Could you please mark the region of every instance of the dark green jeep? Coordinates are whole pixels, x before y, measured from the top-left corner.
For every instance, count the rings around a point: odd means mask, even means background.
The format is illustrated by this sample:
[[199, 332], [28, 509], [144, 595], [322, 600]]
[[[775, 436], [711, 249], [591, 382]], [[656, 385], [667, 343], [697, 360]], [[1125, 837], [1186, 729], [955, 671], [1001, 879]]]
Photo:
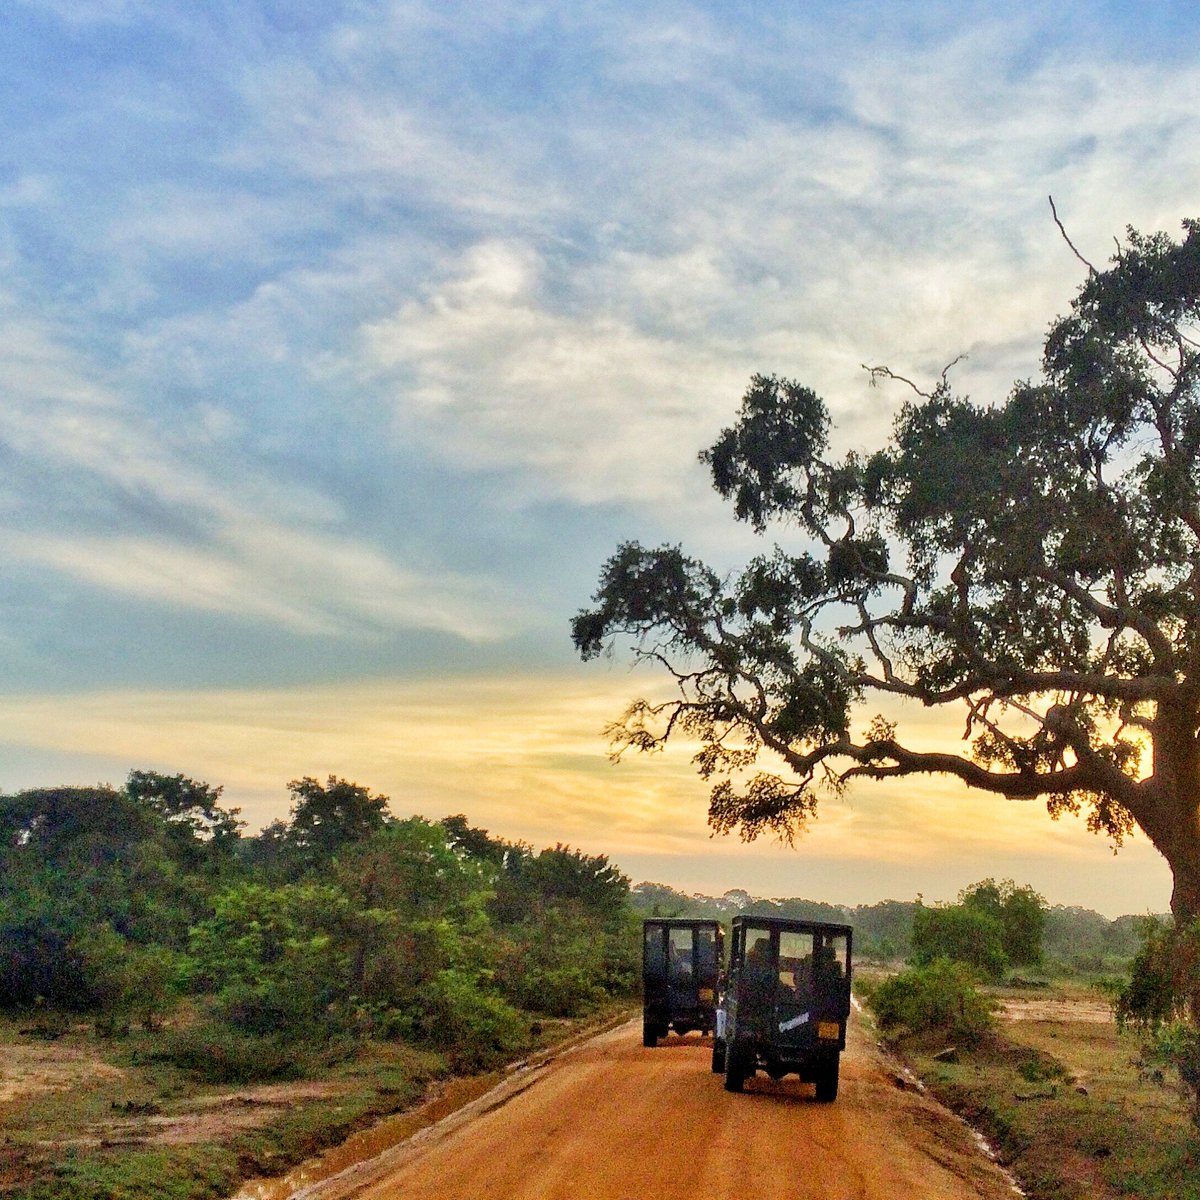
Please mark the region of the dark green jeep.
[[850, 1005], [851, 946], [852, 930], [849, 926], [809, 921], [741, 915], [733, 919], [730, 964], [718, 1005], [712, 1062], [713, 1072], [725, 1072], [725, 1089], [738, 1093], [760, 1067], [776, 1081], [791, 1072], [816, 1085], [816, 1100], [827, 1102], [837, 1098], [840, 1052], [844, 1049]]
[[693, 1030], [711, 1031], [714, 1025], [716, 993], [723, 957], [723, 930], [717, 921], [668, 918], [653, 918], [644, 921], [643, 961], [643, 1043], [651, 1048], [672, 1028], [681, 1035]]

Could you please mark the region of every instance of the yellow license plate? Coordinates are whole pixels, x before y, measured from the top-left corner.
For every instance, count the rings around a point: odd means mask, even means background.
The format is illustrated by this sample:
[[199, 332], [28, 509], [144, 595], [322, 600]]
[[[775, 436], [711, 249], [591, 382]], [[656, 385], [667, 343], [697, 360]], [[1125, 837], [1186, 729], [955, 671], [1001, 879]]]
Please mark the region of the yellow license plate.
[[712, 1001], [714, 993], [712, 988], [700, 988], [698, 992], [699, 1000], [706, 1002]]
[[833, 1039], [835, 1040], [840, 1038], [840, 1025], [835, 1022], [818, 1022], [818, 1037], [821, 1039]]

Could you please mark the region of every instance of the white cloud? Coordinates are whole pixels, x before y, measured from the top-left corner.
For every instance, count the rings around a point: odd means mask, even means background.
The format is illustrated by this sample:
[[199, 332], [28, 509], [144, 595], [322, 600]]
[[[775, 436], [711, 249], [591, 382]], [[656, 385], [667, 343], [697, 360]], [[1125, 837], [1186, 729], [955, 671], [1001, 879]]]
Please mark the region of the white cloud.
[[[878, 438], [903, 391], [870, 392], [860, 364], [883, 362], [924, 383], [964, 352], [954, 382], [979, 399], [1000, 399], [1014, 380], [1037, 372], [1044, 326], [1067, 306], [1083, 273], [1052, 224], [1045, 195], [1054, 192], [1073, 232], [1103, 257], [1124, 223], [1174, 225], [1200, 187], [1200, 161], [1189, 116], [1200, 78], [1195, 66], [1116, 66], [1058, 56], [1032, 70], [1016, 64], [1027, 27], [996, 24], [917, 47], [903, 57], [851, 55], [836, 67], [836, 106], [820, 120], [782, 119], [720, 77], [711, 86], [729, 100], [730, 120], [691, 126], [669, 113], [658, 127], [605, 125], [611, 114], [575, 115], [560, 133], [575, 174], [546, 177], [547, 193], [571, 189], [575, 227], [589, 231], [565, 247], [514, 217], [485, 235], [385, 318], [362, 327], [367, 363], [390, 373], [401, 430], [460, 467], [520, 471], [525, 491], [585, 502], [662, 503], [694, 489], [694, 453], [730, 415], [753, 369], [796, 375], [828, 396], [847, 442]], [[651, 38], [646, 53], [715, 62], [720, 56], [702, 26], [689, 40], [673, 24]], [[507, 210], [506, 139], [490, 158], [475, 152], [470, 174], [495, 192], [495, 214]], [[480, 209], [480, 199], [468, 188], [452, 210]], [[386, 164], [387, 157], [368, 136], [359, 149]], [[542, 197], [530, 205], [543, 219], [550, 211]], [[349, 142], [356, 137], [354, 121], [340, 129]]]
[[693, 440], [697, 419], [709, 417], [739, 381], [739, 374], [713, 353], [682, 340], [647, 335], [622, 317], [599, 311], [578, 314], [550, 311], [541, 294], [541, 263], [529, 246], [489, 241], [470, 250], [456, 275], [421, 300], [407, 303], [392, 318], [369, 325], [363, 331], [366, 355], [379, 369], [396, 374], [398, 424], [431, 440], [448, 462], [479, 469], [501, 466], [529, 468], [556, 492], [586, 503], [612, 499], [652, 501], [676, 493], [693, 456], [679, 451]]

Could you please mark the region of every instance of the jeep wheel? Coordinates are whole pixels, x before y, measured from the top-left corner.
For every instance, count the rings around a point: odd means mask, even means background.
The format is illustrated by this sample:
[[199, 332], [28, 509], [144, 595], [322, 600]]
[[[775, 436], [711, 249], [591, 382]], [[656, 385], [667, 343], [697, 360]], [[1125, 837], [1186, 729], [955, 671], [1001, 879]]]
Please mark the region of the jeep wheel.
[[726, 1055], [726, 1050], [724, 1041], [714, 1037], [713, 1041], [712, 1056], [712, 1073], [720, 1074], [725, 1071]]
[[835, 1056], [830, 1060], [819, 1067], [816, 1077], [816, 1101], [826, 1103], [836, 1100], [838, 1092], [839, 1076], [839, 1058]]
[[735, 1042], [730, 1042], [726, 1045], [725, 1054], [725, 1090], [736, 1093], [741, 1093], [744, 1088], [744, 1084], [747, 1073], [746, 1065], [747, 1059], [747, 1052], [745, 1047]]
[[644, 1021], [643, 1026], [643, 1045], [646, 1047], [656, 1047], [658, 1040], [658, 1033], [657, 1029], [654, 1025]]

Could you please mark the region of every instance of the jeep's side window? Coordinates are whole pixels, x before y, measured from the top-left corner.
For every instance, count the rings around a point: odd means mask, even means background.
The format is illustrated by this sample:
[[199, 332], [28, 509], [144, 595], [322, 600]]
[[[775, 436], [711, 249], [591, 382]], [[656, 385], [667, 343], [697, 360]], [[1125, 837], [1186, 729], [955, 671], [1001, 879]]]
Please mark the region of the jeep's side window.
[[696, 948], [697, 968], [702, 974], [714, 972], [717, 968], [717, 959], [715, 929], [701, 927], [696, 930]]
[[666, 964], [664, 954], [664, 930], [663, 926], [647, 925], [645, 929], [645, 963], [646, 969], [650, 974], [659, 976], [666, 975]]
[[807, 993], [811, 988], [813, 963], [814, 937], [812, 933], [790, 930], [781, 930], [778, 967], [780, 983], [798, 993]]

